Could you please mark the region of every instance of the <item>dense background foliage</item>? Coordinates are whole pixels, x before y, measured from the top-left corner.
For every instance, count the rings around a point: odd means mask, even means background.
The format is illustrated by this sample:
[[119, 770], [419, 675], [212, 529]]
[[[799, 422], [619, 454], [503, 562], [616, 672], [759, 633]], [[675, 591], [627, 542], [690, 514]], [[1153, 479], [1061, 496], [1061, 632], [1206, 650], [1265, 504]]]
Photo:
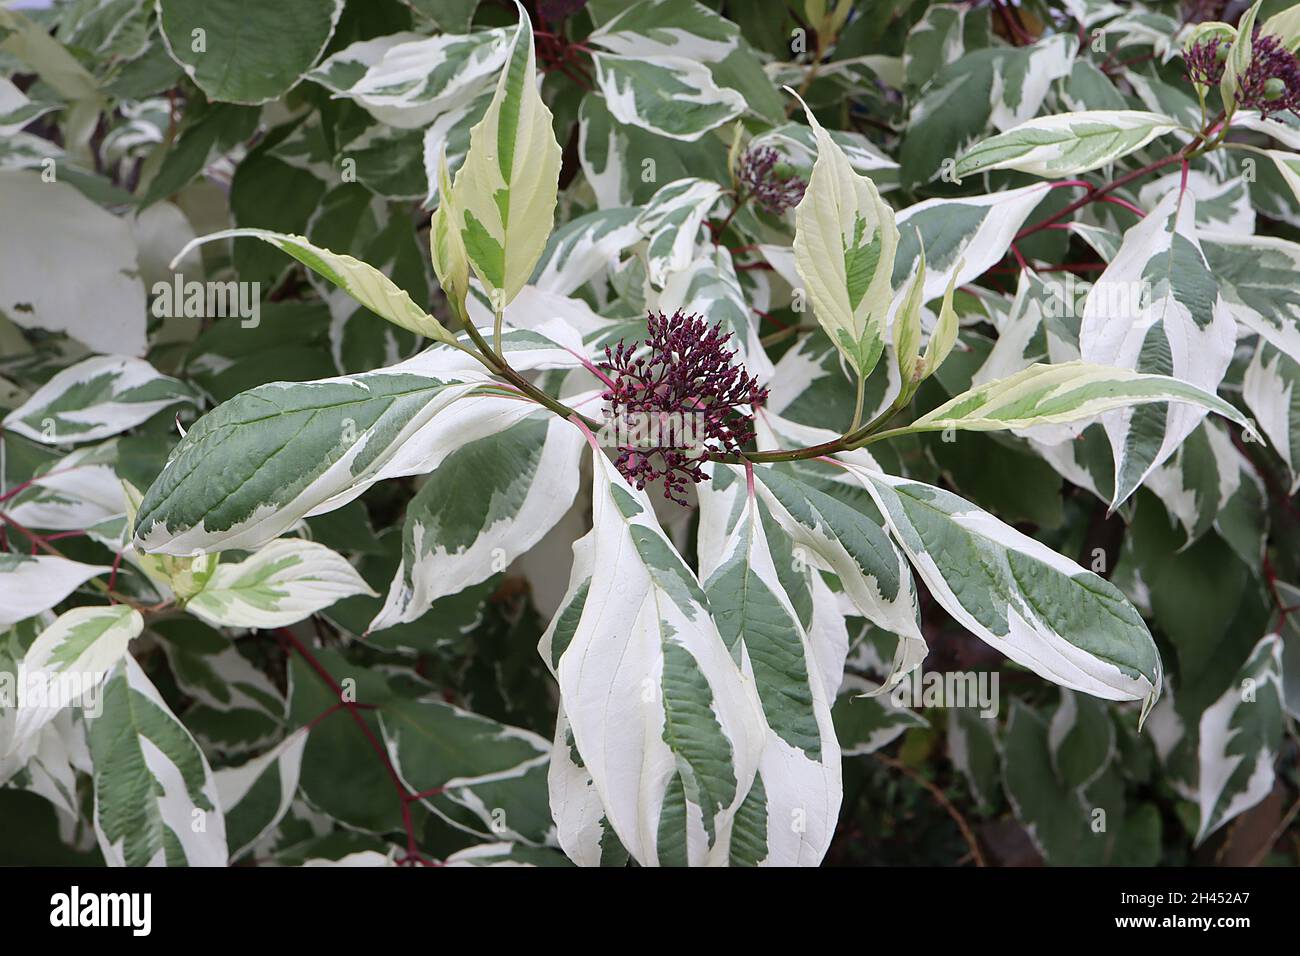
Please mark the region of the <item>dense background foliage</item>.
[[[246, 238], [206, 243], [171, 261], [193, 238], [236, 226], [296, 235], [378, 267], [449, 330], [461, 325], [430, 265], [430, 212], [440, 204], [439, 157], [458, 170], [516, 37], [516, 5], [486, 0], [63, 0], [44, 10], [0, 8], [0, 403], [4, 411], [0, 541], [0, 675], [15, 675], [40, 632], [62, 626], [56, 657], [115, 647], [102, 716], [0, 705], [0, 862], [15, 863], [235, 863], [501, 861], [564, 865], [547, 803], [557, 694], [537, 644], [565, 598], [574, 541], [590, 527], [588, 477], [546, 534], [494, 543], [463, 581], [421, 543], [420, 526], [474, 541], [521, 475], [507, 454], [377, 483], [341, 507], [292, 523], [281, 543], [207, 557], [145, 555], [130, 544], [133, 515], [184, 433], [206, 412], [254, 386], [366, 372], [417, 355], [430, 341], [373, 314], [273, 245]], [[1165, 695], [1139, 732], [1139, 701], [1119, 704], [1062, 689], [1010, 661], [958, 625], [918, 581], [926, 671], [997, 681], [997, 717], [937, 699], [856, 698], [888, 676], [893, 641], [845, 602], [849, 669], [833, 712], [843, 759], [843, 802], [826, 864], [1296, 864], [1300, 775], [1293, 721], [1300, 698], [1300, 560], [1295, 494], [1300, 473], [1300, 200], [1300, 120], [1290, 111], [1233, 124], [1231, 141], [1257, 147], [1191, 155], [1222, 129], [1217, 88], [1198, 98], [1181, 51], [1199, 22], [1239, 20], [1247, 3], [1001, 3], [541, 0], [525, 3], [561, 159], [555, 231], [506, 322], [562, 318], [593, 348], [646, 337], [646, 310], [696, 312], [724, 326], [780, 421], [839, 434], [855, 419], [855, 379], [806, 304], [791, 250], [797, 203], [819, 150], [792, 89], [899, 216], [898, 292], [925, 246], [933, 305], [957, 274], [958, 348], [911, 403], [916, 413], [1036, 362], [1078, 359], [1081, 315], [1051, 307], [1118, 257], [1143, 212], [1153, 218], [1172, 192], [1198, 200], [1187, 234], [1203, 278], [1175, 289], [1176, 300], [1210, 299], [1229, 332], [1223, 367], [1206, 379], [1202, 362], [1139, 366], [1185, 378], [1237, 405], [1263, 434], [1207, 418], [1122, 495], [1101, 424], [1068, 441], [978, 432], [912, 434], [870, 448], [885, 470], [950, 489], [1120, 587], [1145, 618], [1164, 662]], [[969, 147], [1035, 118], [1085, 111], [1143, 111], [1172, 121], [1059, 189], [1035, 186], [1074, 174], [970, 157]], [[699, 517], [650, 488], [660, 522], [692, 562]], [[898, 394], [892, 343], [863, 396], [868, 419]], [[186, 282], [236, 281], [225, 308], [190, 298]], [[209, 840], [213, 805], [224, 810], [222, 849]], [[1258, 24], [1288, 5], [1264, 2]], [[476, 291], [470, 315], [492, 317]]]

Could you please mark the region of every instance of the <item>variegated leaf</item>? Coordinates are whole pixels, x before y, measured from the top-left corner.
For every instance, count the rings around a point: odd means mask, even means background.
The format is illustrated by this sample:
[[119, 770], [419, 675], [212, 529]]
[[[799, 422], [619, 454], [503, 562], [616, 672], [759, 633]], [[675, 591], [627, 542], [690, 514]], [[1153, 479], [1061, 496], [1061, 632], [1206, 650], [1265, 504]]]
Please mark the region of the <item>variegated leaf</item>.
[[408, 505], [402, 533], [402, 564], [393, 579], [384, 607], [370, 624], [371, 632], [419, 618], [439, 599], [487, 579], [536, 544], [567, 512], [580, 485], [579, 460], [583, 442], [581, 433], [569, 423], [527, 402], [498, 404], [496, 413], [504, 424], [492, 424], [484, 437], [465, 443], [445, 458]]
[[817, 137], [818, 155], [805, 195], [795, 210], [796, 233], [794, 243], [795, 263], [812, 303], [816, 318], [862, 379], [872, 371], [884, 348], [886, 318], [893, 290], [891, 283], [899, 237], [892, 209], [882, 200], [872, 180], [856, 174], [844, 153], [806, 108], [809, 123]]
[[104, 687], [101, 712], [90, 720], [89, 745], [94, 767], [94, 825], [101, 852], [109, 866], [225, 866], [228, 859], [224, 821], [212, 772], [203, 753], [134, 659], [127, 655], [109, 677]]
[[695, 247], [701, 227], [710, 210], [723, 193], [718, 184], [702, 179], [681, 179], [661, 187], [643, 208], [636, 222], [637, 227], [648, 240], [646, 252], [648, 275], [652, 284], [662, 289], [671, 273], [683, 270], [695, 259]]
[[1200, 822], [1195, 843], [1199, 844], [1230, 820], [1262, 801], [1272, 791], [1275, 777], [1274, 763], [1282, 742], [1284, 718], [1281, 672], [1282, 640], [1275, 632], [1260, 640], [1226, 692], [1201, 715], [1198, 756]]
[[280, 627], [295, 623], [344, 598], [359, 594], [377, 596], [343, 557], [318, 543], [288, 538], [274, 541], [241, 562], [220, 562], [201, 591], [186, 603], [186, 610], [215, 626], [254, 628]]
[[608, 110], [620, 123], [638, 127], [661, 136], [680, 141], [693, 142], [710, 130], [734, 119], [745, 110], [745, 100], [737, 90], [718, 86], [706, 65], [698, 60], [679, 56], [658, 56], [651, 59], [600, 52], [593, 54], [597, 84], [604, 96]]
[[718, 466], [712, 482], [699, 485], [701, 511], [700, 572], [711, 611], [723, 641], [754, 682], [768, 727], [755, 785], [742, 804], [733, 828], [730, 863], [779, 866], [818, 865], [827, 851], [836, 825], [842, 793], [838, 742], [830, 715], [835, 688], [825, 687], [816, 649], [782, 578], [807, 588], [795, 568], [779, 569], [768, 543], [768, 529], [752, 487], [746, 489], [743, 473]]
[[1294, 495], [1300, 488], [1300, 364], [1292, 356], [1273, 347], [1269, 342], [1260, 341], [1244, 376], [1242, 396], [1254, 417], [1255, 424], [1285, 463], [1291, 476], [1289, 494]]
[[739, 30], [735, 24], [695, 0], [639, 0], [600, 25], [584, 42], [597, 45], [616, 54], [655, 60], [664, 57], [680, 57], [700, 62], [715, 63], [726, 59], [738, 46]]
[[181, 382], [159, 373], [146, 361], [125, 356], [103, 355], [89, 358], [59, 372], [3, 419], [3, 427], [38, 442], [56, 444], [91, 441], [112, 436], [142, 423], [163, 409], [180, 402], [194, 403], [194, 396]]
[[265, 753], [238, 766], [217, 770], [213, 776], [220, 803], [224, 811], [231, 860], [236, 860], [253, 850], [256, 844], [275, 829], [287, 814], [297, 793], [303, 753], [309, 731], [302, 727]]
[[996, 169], [1011, 169], [1046, 177], [1063, 177], [1093, 170], [1113, 162], [1143, 147], [1155, 137], [1179, 128], [1179, 123], [1172, 118], [1149, 112], [1125, 110], [1098, 110], [1057, 114], [1035, 118], [979, 143], [958, 158], [954, 172], [959, 178]]
[[1146, 709], [1159, 697], [1163, 670], [1153, 639], [1139, 614], [1113, 585], [957, 496], [933, 486], [845, 463], [844, 467], [862, 483], [880, 507], [892, 535], [907, 554], [936, 600], [963, 626], [1009, 658], [1060, 685], [1110, 700], [1142, 700]]
[[[1207, 392], [1215, 392], [1229, 365], [1235, 345], [1236, 326], [1200, 248], [1195, 228], [1195, 200], [1190, 194], [1172, 191], [1148, 216], [1126, 233], [1119, 252], [1088, 295], [1080, 331], [1080, 356], [1086, 362], [1172, 376]], [[1206, 406], [1178, 403], [1116, 410], [1106, 414], [1102, 421], [1111, 444], [1116, 476], [1112, 508], [1126, 500], [1153, 469], [1163, 463], [1204, 417]]]
[[121, 484], [116, 475], [117, 447], [115, 440], [101, 444], [85, 446], [40, 468], [25, 489], [12, 494], [4, 504], [4, 513], [24, 527], [57, 531], [84, 529], [125, 514], [126, 503]]
[[519, 20], [510, 53], [485, 116], [471, 131], [468, 154], [455, 179], [454, 188], [462, 238], [475, 274], [487, 289], [497, 311], [503, 310], [529, 279], [552, 231], [562, 153], [552, 128], [552, 116], [538, 92], [532, 26], [525, 11], [517, 4]]
[[588, 560], [576, 561], [569, 600], [542, 646], [555, 662], [564, 710], [580, 760], [588, 771], [612, 828], [633, 858], [643, 865], [700, 865], [728, 860], [734, 817], [753, 783], [765, 737], [763, 717], [754, 689], [728, 652], [713, 621], [701, 586], [659, 527], [646, 494], [634, 490], [599, 451], [594, 457], [593, 532], [574, 549], [589, 548]]
[[56, 605], [87, 580], [110, 571], [108, 566], [90, 565], [51, 555], [30, 555], [3, 553], [0, 557], [0, 628], [6, 628], [22, 620], [38, 614]]

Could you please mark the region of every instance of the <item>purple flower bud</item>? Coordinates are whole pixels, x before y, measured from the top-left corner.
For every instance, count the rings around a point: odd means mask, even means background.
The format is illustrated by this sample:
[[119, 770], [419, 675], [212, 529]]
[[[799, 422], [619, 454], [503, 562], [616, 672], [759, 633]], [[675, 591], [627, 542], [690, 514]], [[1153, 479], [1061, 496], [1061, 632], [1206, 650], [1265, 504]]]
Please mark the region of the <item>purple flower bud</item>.
[[602, 395], [612, 420], [652, 422], [650, 442], [621, 445], [615, 464], [621, 474], [638, 488], [659, 477], [664, 478], [664, 496], [685, 505], [684, 491], [687, 485], [708, 479], [702, 468], [705, 452], [729, 454], [740, 451], [754, 436], [752, 409], [766, 400], [769, 392], [733, 360], [736, 352], [725, 348], [731, 334], [723, 332], [720, 323], [708, 324], [701, 316], [676, 313], [669, 317], [655, 312], [647, 316], [648, 336], [637, 348], [621, 343], [605, 350], [605, 361], [599, 365], [613, 383]]

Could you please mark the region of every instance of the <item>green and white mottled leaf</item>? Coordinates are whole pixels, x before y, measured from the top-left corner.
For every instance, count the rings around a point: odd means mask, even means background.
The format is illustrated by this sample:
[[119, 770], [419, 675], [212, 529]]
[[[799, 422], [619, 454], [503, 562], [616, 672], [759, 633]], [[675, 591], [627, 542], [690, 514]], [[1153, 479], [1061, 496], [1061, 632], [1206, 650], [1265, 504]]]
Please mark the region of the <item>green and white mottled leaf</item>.
[[[816, 132], [808, 126], [797, 123], [787, 123], [755, 136], [749, 143], [749, 149], [768, 148], [775, 149], [794, 174], [807, 181], [815, 164], [818, 150]], [[845, 155], [855, 173], [871, 178], [879, 190], [884, 191], [898, 186], [898, 164], [862, 134], [843, 130], [827, 130], [828, 134]]]
[[377, 595], [343, 557], [320, 544], [296, 539], [281, 539], [272, 542], [242, 561], [219, 563], [201, 591], [187, 602], [186, 610], [214, 626], [257, 628], [280, 627], [295, 623], [344, 598], [359, 594]]
[[572, 295], [616, 262], [622, 252], [636, 243], [642, 236], [636, 224], [641, 211], [628, 207], [609, 207], [576, 217], [553, 232], [533, 275], [531, 284], [544, 291], [567, 296]]
[[[424, 793], [441, 787], [443, 793], [422, 798], [422, 803], [454, 825], [485, 838], [506, 839], [540, 846], [553, 826], [543, 798], [551, 742], [529, 731], [512, 727], [449, 704], [436, 696], [418, 699], [394, 698], [379, 709], [383, 738], [398, 774], [413, 793]], [[451, 811], [460, 811], [457, 817], [449, 817]]]
[[700, 585], [658, 525], [646, 494], [633, 490], [599, 450], [594, 457], [593, 531], [574, 548], [590, 552], [575, 564], [569, 599], [544, 637], [539, 650], [554, 667], [578, 758], [589, 773], [610, 825], [633, 858], [643, 865], [699, 865], [725, 862], [730, 855], [733, 820], [753, 784], [765, 738], [765, 726], [755, 690], [723, 644]]
[[980, 143], [958, 158], [954, 173], [959, 177], [996, 169], [1011, 169], [1046, 177], [1063, 177], [1093, 170], [1113, 162], [1143, 147], [1155, 137], [1179, 128], [1179, 123], [1170, 117], [1150, 112], [1098, 110], [1057, 114], [1035, 118]]
[[303, 753], [308, 735], [307, 728], [300, 728], [267, 752], [240, 765], [217, 770], [213, 776], [220, 804], [224, 811], [231, 861], [235, 860], [252, 851], [257, 843], [273, 832], [287, 814], [297, 793]]
[[532, 27], [525, 12], [517, 3], [520, 18], [509, 56], [485, 116], [470, 132], [470, 146], [464, 163], [456, 175], [454, 187], [462, 237], [472, 268], [489, 293], [497, 310], [504, 309], [529, 279], [552, 231], [562, 153], [552, 128], [552, 115], [538, 92]]
[[449, 344], [456, 340], [437, 320], [414, 302], [409, 294], [376, 268], [349, 255], [335, 253], [314, 245], [303, 237], [272, 232], [260, 229], [245, 228], [224, 230], [197, 238], [184, 247], [173, 262], [179, 261], [196, 246], [217, 240], [244, 237], [260, 239], [279, 248], [340, 289], [378, 316], [412, 332]]
[[38, 469], [26, 488], [12, 495], [4, 504], [4, 513], [24, 527], [58, 531], [84, 529], [125, 514], [126, 500], [115, 470], [117, 459], [117, 442], [112, 440], [101, 444], [84, 446]]
[[38, 635], [17, 667], [17, 683], [29, 695], [18, 700], [10, 745], [10, 753], [33, 737], [65, 707], [93, 702], [105, 677], [126, 654], [129, 642], [140, 634], [144, 622], [139, 612], [125, 605], [77, 607], [62, 614]]
[[[821, 678], [827, 665], [842, 671], [844, 647], [838, 662], [819, 662], [817, 648], [789, 594], [768, 543], [768, 530], [756, 496], [745, 488], [743, 472], [718, 466], [711, 482], [699, 485], [701, 523], [699, 560], [703, 586], [721, 638], [756, 687], [768, 728], [755, 784], [739, 810], [733, 831], [730, 863], [777, 866], [817, 865], [822, 861], [834, 833], [842, 795], [839, 747], [830, 713], [835, 689], [826, 686]], [[806, 587], [793, 568], [784, 576]]]
[[1196, 839], [1198, 845], [1227, 822], [1262, 801], [1272, 791], [1275, 777], [1274, 762], [1282, 742], [1284, 719], [1282, 680], [1282, 639], [1277, 633], [1267, 635], [1256, 645], [1229, 688], [1200, 716], [1198, 753], [1200, 822]]
[[0, 557], [0, 628], [5, 628], [49, 609], [61, 601], [87, 580], [110, 571], [108, 566], [90, 565], [51, 555], [30, 555], [3, 553]]
[[109, 866], [225, 866], [228, 859], [224, 821], [213, 776], [204, 754], [133, 658], [126, 656], [104, 684], [102, 712], [89, 720], [89, 746], [94, 768], [94, 826], [100, 849]]
[[180, 402], [194, 403], [195, 399], [190, 390], [177, 380], [159, 373], [146, 361], [124, 356], [104, 355], [89, 358], [59, 372], [3, 419], [4, 427], [35, 441], [52, 444], [93, 441], [114, 435], [140, 424], [165, 408]]
[[746, 109], [745, 99], [737, 90], [717, 85], [708, 67], [702, 62], [680, 56], [657, 56], [652, 59], [603, 53], [593, 53], [597, 85], [603, 94], [609, 111], [618, 122], [644, 129], [657, 135], [684, 142], [695, 142], [706, 132], [734, 119]]
[[1002, 757], [996, 717], [985, 717], [974, 707], [950, 707], [947, 738], [948, 754], [954, 766], [966, 781], [975, 799], [983, 808], [995, 807], [999, 798]]
[[637, 228], [647, 239], [646, 257], [649, 280], [655, 287], [662, 288], [671, 273], [686, 269], [696, 259], [696, 246], [701, 228], [712, 207], [722, 195], [722, 187], [708, 180], [689, 178], [669, 183], [659, 189], [643, 207], [636, 221]]
[[491, 424], [488, 435], [465, 443], [445, 458], [408, 504], [402, 532], [402, 563], [393, 579], [383, 608], [369, 626], [371, 631], [418, 619], [439, 599], [485, 580], [534, 546], [568, 511], [580, 484], [579, 461], [584, 439], [572, 424], [527, 402], [502, 403], [496, 413], [506, 425]]
[[756, 488], [777, 525], [790, 536], [803, 561], [834, 573], [858, 613], [884, 630], [896, 635], [898, 643], [891, 669], [881, 690], [886, 691], [919, 665], [929, 651], [919, 628], [917, 597], [907, 560], [876, 521], [776, 466], [757, 471]]
[[886, 318], [893, 292], [891, 283], [899, 237], [892, 209], [883, 201], [871, 180], [856, 173], [843, 152], [805, 107], [809, 123], [817, 137], [818, 155], [805, 195], [795, 210], [796, 233], [794, 243], [795, 263], [812, 303], [815, 317], [861, 377], [869, 376], [884, 348]]
[[1017, 663], [1060, 685], [1111, 700], [1142, 700], [1146, 709], [1159, 697], [1163, 671], [1156, 647], [1142, 618], [1113, 585], [961, 498], [939, 488], [846, 463], [844, 467], [865, 486], [882, 511], [892, 536], [907, 554], [933, 596], [960, 624]]
[[[1216, 391], [1229, 365], [1235, 347], [1236, 325], [1199, 245], [1195, 224], [1195, 198], [1175, 190], [1125, 235], [1119, 253], [1107, 267], [1088, 296], [1080, 329], [1080, 357], [1086, 362], [1172, 376], [1207, 392]], [[1108, 412], [1102, 421], [1112, 447], [1116, 475], [1112, 509], [1129, 497], [1153, 469], [1165, 461], [1204, 417], [1206, 405], [1181, 403]]]
[[461, 110], [488, 89], [509, 57], [514, 31], [504, 27], [462, 35], [446, 34], [431, 36], [406, 32], [354, 42], [323, 61], [305, 77], [331, 90], [336, 96], [350, 99], [381, 122], [398, 129], [423, 129]]
[[1068, 786], [1083, 788], [1093, 783], [1106, 768], [1116, 753], [1116, 731], [1106, 707], [1094, 697], [1077, 695], [1062, 687], [1060, 702], [1051, 719], [1048, 730], [1048, 742], [1052, 765], [1059, 779]]
[[704, 63], [715, 63], [726, 59], [738, 46], [739, 29], [735, 24], [694, 0], [642, 0], [632, 4], [592, 32], [584, 42], [600, 46], [613, 53], [632, 57], [657, 60], [664, 57], [678, 57]]
[[834, 704], [833, 713], [835, 729], [844, 757], [869, 755], [887, 746], [911, 728], [927, 728], [930, 724], [926, 719], [895, 702], [890, 694], [880, 694], [878, 684], [855, 675], [848, 675]]
[[157, 0], [159, 25], [169, 53], [210, 100], [258, 105], [276, 99], [295, 86], [328, 45], [343, 9], [343, 0], [302, 0], [289, 4], [268, 4], [255, 0]]
[[1292, 479], [1288, 493], [1293, 496], [1300, 488], [1300, 363], [1268, 342], [1260, 341], [1244, 376], [1242, 396], [1254, 417], [1253, 421], [1285, 463]]

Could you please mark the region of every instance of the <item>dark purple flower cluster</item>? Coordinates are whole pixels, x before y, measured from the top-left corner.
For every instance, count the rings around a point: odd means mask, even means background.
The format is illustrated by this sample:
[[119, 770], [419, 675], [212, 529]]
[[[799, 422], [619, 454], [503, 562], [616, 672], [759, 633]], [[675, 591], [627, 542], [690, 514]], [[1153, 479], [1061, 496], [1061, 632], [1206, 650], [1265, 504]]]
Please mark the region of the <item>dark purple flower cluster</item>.
[[1300, 104], [1300, 61], [1282, 45], [1275, 35], [1256, 34], [1253, 42], [1251, 63], [1244, 76], [1239, 78], [1237, 100], [1243, 107], [1258, 109], [1264, 117], [1272, 113], [1294, 111]]
[[[1238, 87], [1235, 98], [1240, 107], [1259, 110], [1262, 115], [1297, 110], [1300, 106], [1300, 61], [1284, 47], [1275, 35], [1258, 33], [1253, 36], [1251, 62], [1244, 76], [1238, 78]], [[1188, 76], [1193, 82], [1207, 86], [1217, 85], [1222, 78], [1232, 39], [1224, 35], [1214, 35], [1186, 51], [1185, 60]]]
[[701, 466], [708, 453], [735, 453], [754, 437], [752, 408], [766, 400], [768, 391], [740, 365], [731, 363], [736, 353], [725, 347], [731, 335], [722, 331], [721, 323], [709, 324], [701, 316], [676, 313], [670, 316], [652, 313], [647, 317], [648, 336], [643, 343], [605, 348], [606, 360], [599, 365], [608, 378], [608, 387], [603, 395], [611, 421], [643, 423], [634, 439], [620, 438], [616, 468], [639, 489], [658, 476], [664, 478], [664, 496], [685, 505], [685, 486], [708, 479]]
[[807, 186], [805, 181], [792, 173], [783, 175], [778, 168], [780, 154], [772, 147], [757, 147], [747, 151], [741, 158], [738, 171], [738, 179], [745, 194], [751, 196], [762, 206], [774, 215], [779, 215], [798, 204], [802, 199]]

